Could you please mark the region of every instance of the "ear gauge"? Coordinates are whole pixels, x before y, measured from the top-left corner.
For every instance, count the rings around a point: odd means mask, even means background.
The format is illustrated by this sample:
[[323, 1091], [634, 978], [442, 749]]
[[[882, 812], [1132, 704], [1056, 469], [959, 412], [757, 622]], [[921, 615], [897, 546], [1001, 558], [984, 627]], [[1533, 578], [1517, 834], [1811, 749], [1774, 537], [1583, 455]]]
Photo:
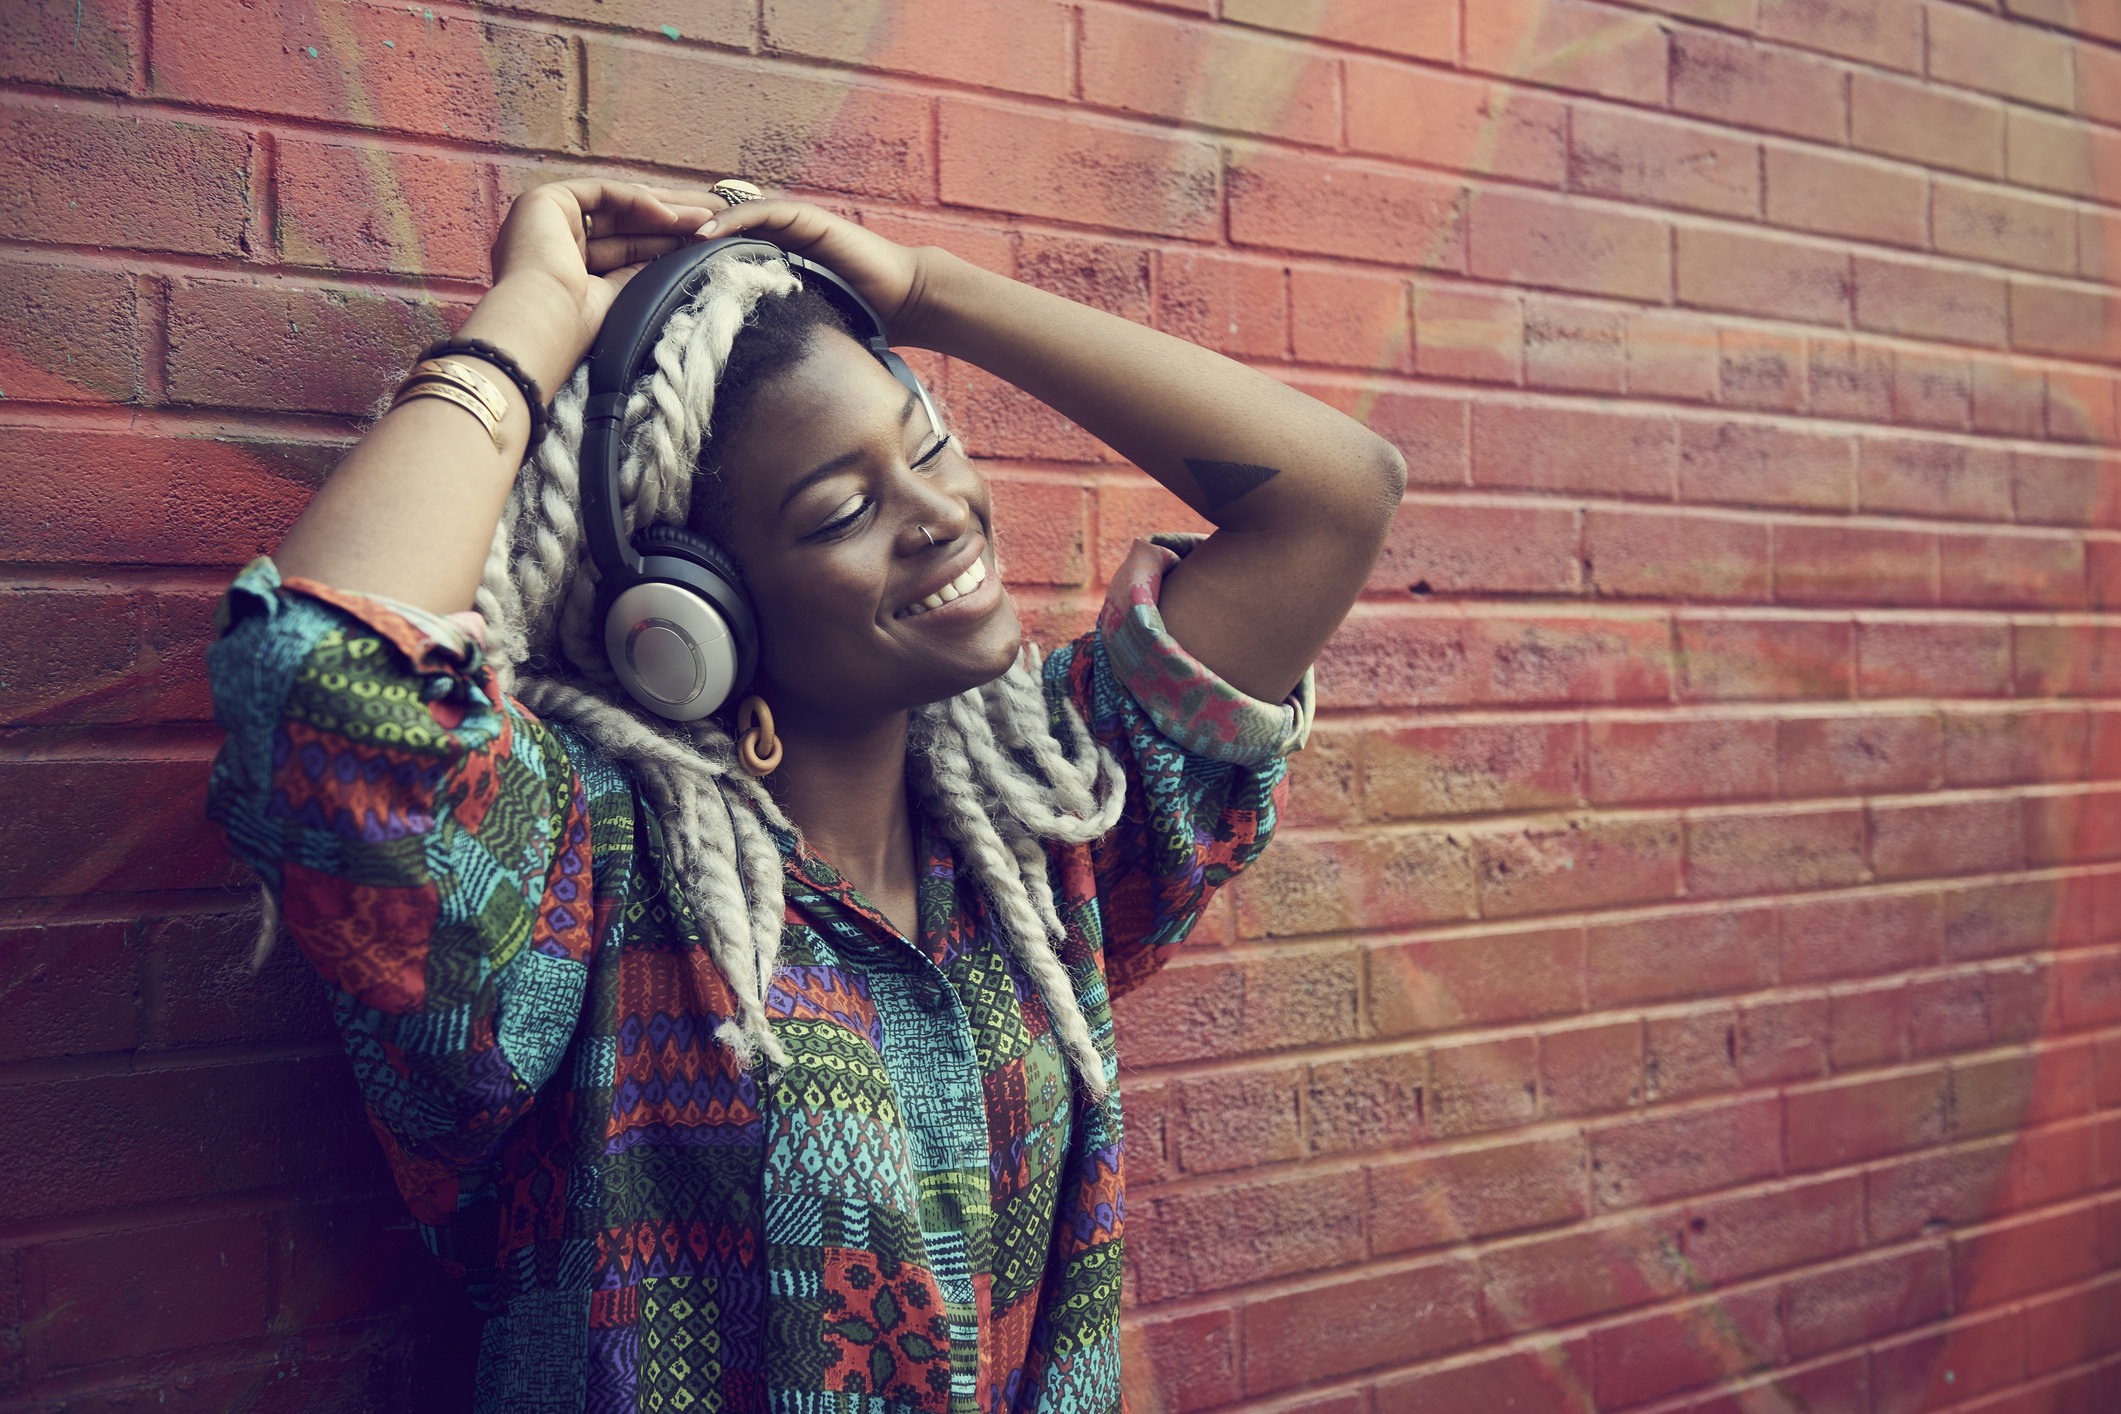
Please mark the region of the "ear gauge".
[[774, 724], [770, 708], [760, 696], [752, 695], [745, 698], [737, 709], [736, 722], [739, 734], [738, 745], [739, 760], [746, 772], [756, 778], [763, 778], [777, 768], [783, 758], [783, 746], [774, 733]]

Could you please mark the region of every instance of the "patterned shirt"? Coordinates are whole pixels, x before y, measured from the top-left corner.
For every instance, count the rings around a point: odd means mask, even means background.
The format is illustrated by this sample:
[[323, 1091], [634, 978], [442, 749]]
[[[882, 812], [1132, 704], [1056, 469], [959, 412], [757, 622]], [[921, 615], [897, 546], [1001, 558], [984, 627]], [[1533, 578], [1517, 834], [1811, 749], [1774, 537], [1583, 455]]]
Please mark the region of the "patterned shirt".
[[[737, 1008], [668, 865], [661, 824], [626, 771], [566, 727], [542, 721], [500, 691], [475, 638], [446, 619], [280, 575], [261, 558], [235, 580], [210, 660], [218, 719], [230, 736], [215, 765], [208, 810], [279, 897], [286, 930], [331, 986], [337, 1023], [399, 1186], [431, 1247], [488, 1313], [477, 1363], [480, 1411], [1109, 1411], [1117, 1407], [1124, 1154], [1118, 1089], [1096, 1102], [1072, 1084], [1037, 987], [1008, 954], [985, 899], [938, 828], [919, 820], [918, 938], [906, 938], [798, 836], [782, 835], [787, 922], [767, 1010], [790, 1063], [747, 1071], [712, 1034]], [[1156, 595], [1181, 543], [1137, 543], [1094, 630], [1046, 660], [1048, 705], [1072, 702], [1126, 769], [1129, 794], [1120, 824], [1091, 845], [1047, 847], [1065, 963], [1112, 1082], [1111, 997], [1152, 973], [1188, 932], [1213, 890], [1253, 860], [1269, 839], [1284, 760], [1309, 730], [1309, 680], [1281, 707], [1242, 697], [1164, 633]]]

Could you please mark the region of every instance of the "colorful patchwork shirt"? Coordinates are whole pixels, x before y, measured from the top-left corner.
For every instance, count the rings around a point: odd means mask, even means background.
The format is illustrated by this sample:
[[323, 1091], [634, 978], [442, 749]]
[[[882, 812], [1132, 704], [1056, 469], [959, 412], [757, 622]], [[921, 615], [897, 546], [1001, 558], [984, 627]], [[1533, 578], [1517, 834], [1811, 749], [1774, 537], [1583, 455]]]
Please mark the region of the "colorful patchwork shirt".
[[[660, 823], [623, 767], [500, 692], [469, 625], [291, 579], [261, 558], [235, 580], [210, 660], [218, 719], [230, 735], [214, 767], [209, 812], [279, 898], [286, 930], [331, 986], [336, 1019], [397, 1181], [431, 1247], [487, 1312], [477, 1372], [480, 1411], [1084, 1411], [1117, 1409], [1125, 1148], [1117, 1086], [1100, 1102], [1073, 1086], [1036, 987], [1006, 952], [984, 898], [938, 829], [919, 823], [919, 937], [906, 938], [796, 835], [783, 836], [787, 924], [768, 1009], [790, 1064], [747, 1071], [712, 1034], [736, 1005], [670, 872]], [[1309, 730], [1309, 679], [1281, 706], [1242, 697], [1164, 633], [1156, 597], [1177, 548], [1138, 542], [1094, 630], [1045, 660], [1048, 703], [1072, 702], [1127, 771], [1123, 819], [1091, 845], [1048, 847], [1065, 962], [1113, 1082], [1111, 998], [1151, 974], [1191, 929], [1212, 891], [1256, 857], [1271, 835], [1284, 760]]]

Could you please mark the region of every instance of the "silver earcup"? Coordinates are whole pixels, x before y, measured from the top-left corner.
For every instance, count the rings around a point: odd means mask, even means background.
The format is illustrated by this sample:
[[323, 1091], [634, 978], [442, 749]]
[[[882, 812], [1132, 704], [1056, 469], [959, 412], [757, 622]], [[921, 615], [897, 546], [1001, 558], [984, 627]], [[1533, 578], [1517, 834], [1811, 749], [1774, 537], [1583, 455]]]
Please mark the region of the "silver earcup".
[[698, 594], [679, 585], [654, 582], [632, 585], [614, 601], [605, 619], [605, 644], [610, 663], [631, 695], [646, 709], [672, 721], [693, 721], [710, 715], [727, 699], [738, 672], [738, 650], [721, 615]]

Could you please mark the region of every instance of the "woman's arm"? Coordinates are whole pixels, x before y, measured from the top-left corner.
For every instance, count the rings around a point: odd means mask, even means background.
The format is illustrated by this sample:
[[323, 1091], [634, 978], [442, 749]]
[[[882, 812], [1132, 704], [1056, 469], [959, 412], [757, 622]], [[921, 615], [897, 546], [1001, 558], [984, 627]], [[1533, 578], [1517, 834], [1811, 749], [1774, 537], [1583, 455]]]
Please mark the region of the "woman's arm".
[[[495, 526], [525, 451], [531, 424], [527, 407], [509, 379], [495, 369], [491, 379], [510, 399], [499, 450], [471, 415], [436, 398], [413, 399], [382, 417], [345, 458], [290, 531], [274, 557], [282, 573], [443, 613], [470, 608]], [[641, 264], [685, 244], [718, 200], [673, 208], [641, 186], [578, 179], [538, 187], [517, 200], [492, 249], [496, 281], [459, 333], [486, 340], [512, 355], [550, 397], [565, 381], [588, 350], [619, 288]], [[583, 213], [594, 216], [600, 234], [585, 242]]]
[[862, 287], [890, 323], [895, 340], [965, 358], [1022, 388], [1099, 437], [1214, 523], [1219, 531], [1168, 575], [1160, 602], [1166, 628], [1187, 650], [1230, 684], [1259, 699], [1278, 702], [1292, 689], [1359, 594], [1383, 542], [1404, 485], [1404, 465], [1396, 449], [1349, 418], [1255, 370], [1179, 339], [976, 268], [936, 248], [909, 250], [807, 205], [780, 201], [749, 203], [717, 218], [702, 234], [717, 236], [747, 230], [821, 261]]

